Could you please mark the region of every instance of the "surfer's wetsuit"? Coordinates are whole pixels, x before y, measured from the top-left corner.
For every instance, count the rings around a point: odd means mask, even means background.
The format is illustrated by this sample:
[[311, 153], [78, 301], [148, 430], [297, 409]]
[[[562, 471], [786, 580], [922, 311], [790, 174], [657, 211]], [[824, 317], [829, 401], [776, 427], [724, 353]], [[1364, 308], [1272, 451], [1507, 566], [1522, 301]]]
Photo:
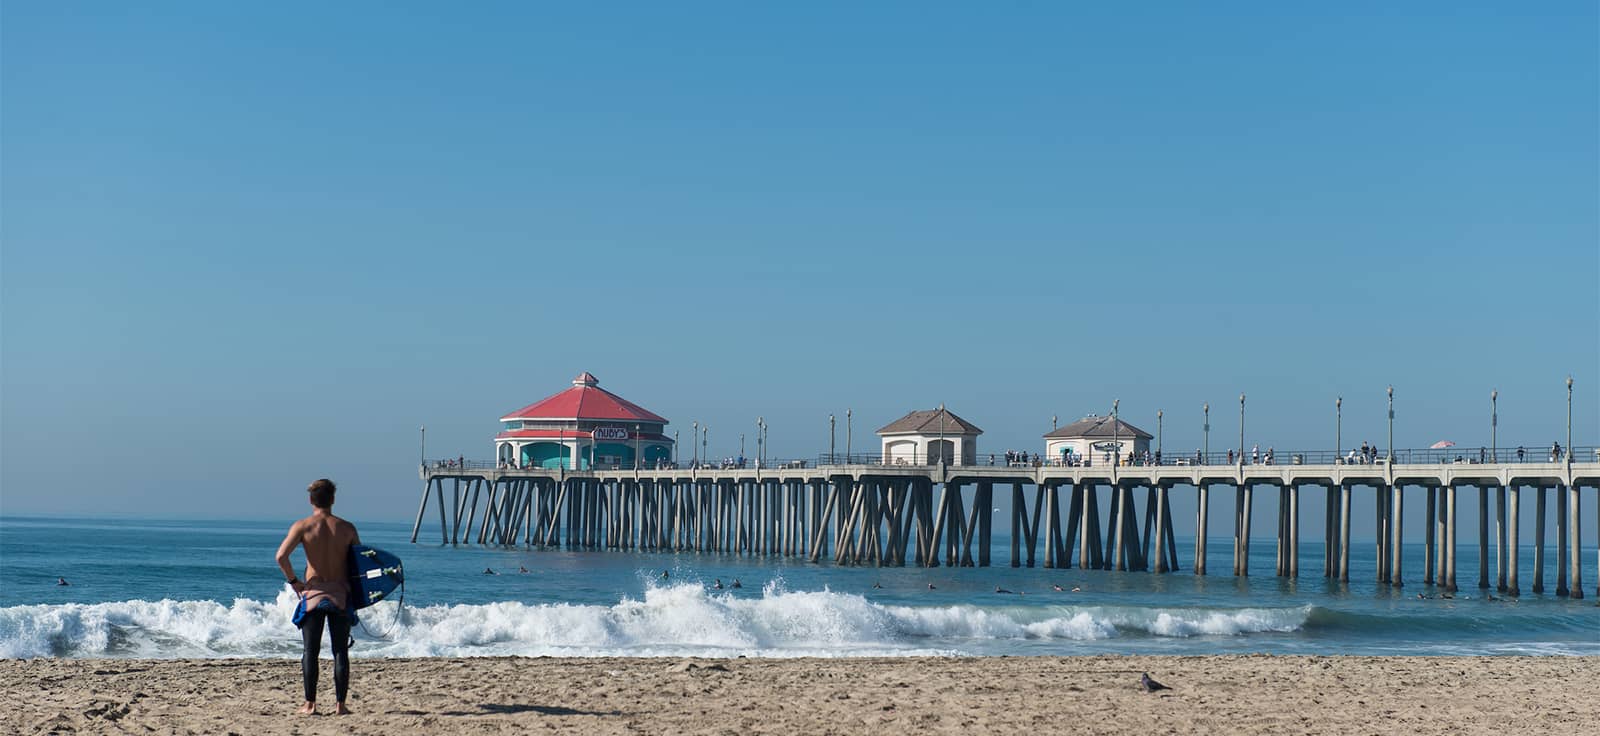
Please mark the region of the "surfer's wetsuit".
[[305, 698], [309, 702], [315, 702], [319, 674], [318, 660], [325, 623], [329, 629], [334, 664], [333, 673], [337, 701], [343, 703], [346, 698], [349, 680], [349, 665], [348, 648], [351, 626], [350, 619], [344, 611], [336, 608], [330, 600], [324, 598], [316, 607], [306, 612], [301, 622], [301, 628], [303, 641], [302, 670]]

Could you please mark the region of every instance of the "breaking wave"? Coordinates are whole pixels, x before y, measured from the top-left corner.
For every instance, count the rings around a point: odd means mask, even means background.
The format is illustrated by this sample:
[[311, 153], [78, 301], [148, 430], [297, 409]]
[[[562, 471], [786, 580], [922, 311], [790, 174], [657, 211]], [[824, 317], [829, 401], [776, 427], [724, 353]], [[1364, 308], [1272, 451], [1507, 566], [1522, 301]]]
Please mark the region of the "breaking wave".
[[[1230, 637], [1301, 630], [1312, 619], [1314, 607], [1256, 608], [1150, 608], [1107, 606], [902, 606], [874, 603], [861, 596], [827, 591], [790, 591], [773, 582], [756, 597], [741, 597], [688, 583], [646, 588], [642, 598], [626, 597], [609, 606], [505, 602], [401, 608], [386, 602], [362, 613], [376, 638], [357, 628], [356, 656], [393, 657], [514, 655], [587, 656], [832, 657], [950, 655], [970, 654], [1010, 640], [1091, 641], [1127, 637]], [[0, 658], [85, 657], [135, 658], [298, 657], [301, 642], [290, 618], [297, 599], [286, 587], [272, 602], [236, 598], [229, 606], [215, 601], [136, 600], [93, 604], [29, 605], [0, 608]]]

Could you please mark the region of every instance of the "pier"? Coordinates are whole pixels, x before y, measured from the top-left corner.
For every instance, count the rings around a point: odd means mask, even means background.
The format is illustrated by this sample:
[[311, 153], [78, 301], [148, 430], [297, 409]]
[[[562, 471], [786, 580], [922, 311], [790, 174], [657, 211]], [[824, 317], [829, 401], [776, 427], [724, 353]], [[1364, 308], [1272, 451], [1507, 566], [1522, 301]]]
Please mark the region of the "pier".
[[[1376, 526], [1376, 569], [1363, 572], [1381, 584], [1400, 587], [1418, 570], [1403, 558], [1406, 502], [1421, 503], [1425, 524], [1420, 582], [1457, 590], [1458, 511], [1469, 488], [1478, 506], [1479, 573], [1460, 582], [1520, 596], [1518, 516], [1524, 491], [1532, 492], [1536, 517], [1531, 592], [1544, 593], [1547, 503], [1555, 503], [1556, 595], [1582, 598], [1581, 541], [1586, 491], [1595, 502], [1590, 517], [1600, 532], [1600, 460], [1594, 447], [1579, 447], [1547, 462], [1502, 462], [1504, 450], [1480, 463], [1455, 450], [1397, 450], [1368, 462], [1348, 462], [1336, 452], [1282, 452], [1283, 465], [1204, 455], [1152, 464], [1086, 463], [951, 464], [944, 453], [932, 464], [910, 464], [904, 457], [824, 455], [816, 459], [755, 462], [753, 467], [627, 468], [508, 467], [505, 463], [424, 461], [419, 473], [424, 485], [411, 540], [416, 542], [433, 505], [443, 544], [689, 552], [793, 558], [844, 565], [989, 566], [996, 490], [1010, 494], [1010, 566], [1205, 574], [1212, 492], [1232, 493], [1233, 575], [1249, 576], [1254, 494], [1276, 492], [1274, 575], [1294, 579], [1318, 567], [1323, 578], [1350, 581], [1350, 515], [1369, 503]], [[1322, 564], [1301, 565], [1301, 508], [1320, 502], [1324, 509]], [[1170, 499], [1179, 489], [1196, 494], [1192, 549], [1179, 550]], [[1192, 565], [1184, 566], [1179, 551], [1192, 553]]]

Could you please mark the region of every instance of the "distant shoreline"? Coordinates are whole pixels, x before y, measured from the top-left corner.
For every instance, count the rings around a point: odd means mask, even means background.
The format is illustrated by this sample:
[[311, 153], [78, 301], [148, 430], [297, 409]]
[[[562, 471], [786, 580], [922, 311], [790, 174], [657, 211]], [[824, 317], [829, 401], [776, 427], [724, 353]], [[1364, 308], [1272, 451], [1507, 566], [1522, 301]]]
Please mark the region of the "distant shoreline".
[[[1600, 724], [1600, 705], [1591, 688], [1600, 677], [1600, 657], [1130, 656], [1102, 655], [1078, 657], [945, 657], [856, 659], [456, 658], [361, 660], [353, 664], [353, 716], [301, 718], [290, 715], [299, 702], [299, 672], [293, 660], [0, 660], [0, 695], [10, 704], [8, 722], [19, 732], [137, 730], [259, 733], [346, 733], [350, 732], [495, 733], [533, 729], [604, 733], [799, 733], [1061, 733], [1584, 733]], [[1144, 672], [1173, 689], [1151, 695], [1139, 687]], [[332, 686], [324, 660], [323, 689]]]

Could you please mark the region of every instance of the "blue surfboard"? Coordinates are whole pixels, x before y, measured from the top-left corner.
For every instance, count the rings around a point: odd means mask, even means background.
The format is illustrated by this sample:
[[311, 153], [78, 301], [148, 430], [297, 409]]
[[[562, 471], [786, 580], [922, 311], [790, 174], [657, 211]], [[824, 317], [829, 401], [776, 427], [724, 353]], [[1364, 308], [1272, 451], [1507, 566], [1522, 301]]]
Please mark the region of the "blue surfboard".
[[399, 557], [385, 551], [362, 545], [351, 545], [349, 567], [351, 572], [350, 583], [352, 592], [351, 609], [356, 610], [370, 606], [382, 600], [404, 583], [403, 565]]

